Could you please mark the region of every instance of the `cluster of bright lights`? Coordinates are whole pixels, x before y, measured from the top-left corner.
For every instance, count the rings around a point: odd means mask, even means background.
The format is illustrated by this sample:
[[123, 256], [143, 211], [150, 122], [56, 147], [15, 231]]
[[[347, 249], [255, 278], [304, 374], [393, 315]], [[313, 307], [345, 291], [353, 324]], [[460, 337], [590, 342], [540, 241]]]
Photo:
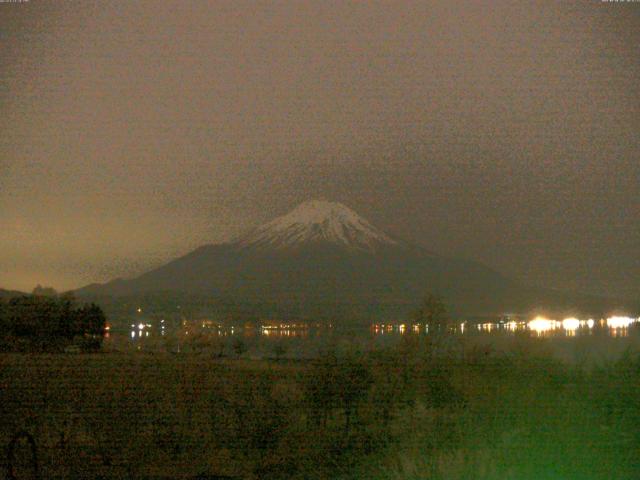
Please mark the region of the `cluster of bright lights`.
[[633, 323], [639, 321], [640, 319], [635, 319], [630, 317], [620, 316], [613, 316], [606, 319], [606, 323], [609, 328], [625, 328], [629, 327]]
[[301, 329], [279, 329], [275, 330], [271, 330], [262, 330], [262, 335], [269, 337], [277, 337], [275, 338], [284, 337], [308, 337], [308, 331]]
[[[267, 330], [302, 329], [308, 329], [310, 325], [304, 323], [296, 324], [286, 324], [282, 323], [280, 324], [276, 324], [262, 325], [261, 328], [263, 330]], [[231, 328], [234, 329], [233, 325]], [[378, 328], [378, 325], [375, 326]]]
[[[392, 332], [396, 330], [403, 334], [406, 332], [406, 324], [374, 324], [374, 328], [375, 332], [379, 334], [383, 334], [386, 332]], [[414, 330], [415, 332], [415, 325]]]
[[504, 328], [508, 330], [509, 331], [516, 331], [522, 324], [515, 321], [511, 321], [504, 324]]
[[562, 327], [566, 330], [570, 331], [578, 329], [580, 327], [581, 323], [579, 319], [572, 317], [568, 318], [565, 318], [562, 322]]
[[[538, 333], [542, 333], [558, 329], [561, 327], [568, 332], [574, 332], [580, 328], [585, 328], [592, 329], [595, 325], [594, 319], [580, 320], [574, 317], [568, 317], [561, 321], [552, 320], [540, 316], [528, 322], [529, 329]], [[627, 328], [634, 323], [640, 321], [640, 319], [635, 319], [630, 317], [618, 316], [614, 316], [606, 319], [606, 321], [601, 321], [601, 324], [613, 329]]]
[[538, 333], [542, 333], [553, 330], [557, 329], [562, 323], [560, 322], [539, 316], [528, 322], [529, 329]]
[[[563, 331], [568, 335], [572, 336], [581, 330], [592, 330], [596, 325], [596, 321], [591, 318], [585, 320], [574, 317], [567, 317], [561, 320], [550, 319], [543, 316], [538, 316], [528, 321], [517, 321], [511, 320], [507, 322], [494, 323], [492, 322], [478, 323], [473, 327], [482, 332], [492, 332], [495, 330], [503, 330], [514, 332], [527, 329], [539, 335], [557, 331]], [[605, 326], [611, 329], [623, 329], [628, 327], [635, 323], [640, 322], [640, 318], [636, 318], [621, 316], [613, 316], [606, 319], [601, 319], [598, 324], [604, 328]], [[405, 333], [409, 331], [419, 332], [422, 327], [416, 324], [409, 326], [402, 324], [374, 324], [374, 329], [377, 334], [383, 334], [387, 332], [398, 331], [401, 333]], [[466, 323], [462, 321], [456, 329], [457, 332], [464, 334], [467, 329]]]
[[490, 323], [483, 323], [485, 324], [481, 324], [481, 330], [485, 331], [490, 332], [494, 329], [495, 325], [496, 324]]

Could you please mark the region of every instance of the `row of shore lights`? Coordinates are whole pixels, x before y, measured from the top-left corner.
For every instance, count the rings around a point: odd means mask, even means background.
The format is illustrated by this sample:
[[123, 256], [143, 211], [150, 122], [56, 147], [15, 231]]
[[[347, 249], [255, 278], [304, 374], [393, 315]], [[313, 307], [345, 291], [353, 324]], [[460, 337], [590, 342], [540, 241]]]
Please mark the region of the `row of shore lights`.
[[[149, 336], [149, 330], [152, 326], [152, 324], [146, 323], [139, 323], [138, 325], [134, 324], [131, 324], [132, 331], [131, 332], [131, 337], [134, 338], [136, 337], [136, 333], [139, 337], [145, 336]], [[161, 335], [165, 335], [165, 320], [161, 318], [160, 324], [161, 322]], [[137, 333], [136, 331], [137, 328]]]
[[[545, 318], [539, 316], [527, 323], [528, 328], [539, 333], [562, 328], [568, 331], [574, 331], [582, 327], [586, 327], [590, 329], [594, 327], [596, 322], [592, 319], [582, 320], [572, 317], [566, 318], [560, 321]], [[624, 316], [612, 316], [605, 319], [601, 319], [599, 323], [601, 327], [607, 327], [611, 329], [622, 329], [627, 328], [633, 324], [640, 321], [640, 318], [635, 318]]]
[[[591, 329], [597, 324], [594, 319], [583, 320], [573, 317], [566, 318], [560, 321], [539, 316], [525, 323], [512, 321], [504, 324], [505, 329], [512, 331], [527, 327], [528, 329], [537, 333], [543, 333], [551, 331], [563, 329], [568, 332], [574, 332], [580, 328], [586, 328]], [[623, 316], [611, 316], [606, 319], [602, 319], [598, 322], [601, 327], [607, 327], [611, 329], [623, 329], [627, 328], [636, 322], [640, 322], [640, 318], [635, 318]], [[478, 324], [478, 329], [482, 331], [490, 331], [497, 328], [497, 324], [493, 323]]]
[[[527, 322], [521, 322], [511, 321], [501, 325], [497, 323], [485, 323], [477, 325], [478, 330], [489, 332], [502, 327], [507, 330], [512, 331], [526, 328], [537, 333], [542, 333], [562, 329], [568, 332], [574, 332], [580, 328], [586, 328], [591, 329], [597, 324], [594, 319], [583, 320], [573, 317], [566, 318], [560, 321], [539, 316]], [[635, 318], [624, 316], [611, 316], [606, 319], [602, 319], [598, 322], [601, 327], [607, 327], [611, 329], [623, 329], [627, 328], [633, 324], [640, 322], [640, 318]], [[407, 332], [407, 326], [403, 324], [399, 325], [387, 324], [375, 324], [375, 331], [378, 333], [384, 333], [396, 329], [401, 333]], [[466, 322], [460, 323], [460, 330], [463, 334], [466, 327]], [[417, 333], [420, 329], [420, 325], [413, 325], [412, 330]]]

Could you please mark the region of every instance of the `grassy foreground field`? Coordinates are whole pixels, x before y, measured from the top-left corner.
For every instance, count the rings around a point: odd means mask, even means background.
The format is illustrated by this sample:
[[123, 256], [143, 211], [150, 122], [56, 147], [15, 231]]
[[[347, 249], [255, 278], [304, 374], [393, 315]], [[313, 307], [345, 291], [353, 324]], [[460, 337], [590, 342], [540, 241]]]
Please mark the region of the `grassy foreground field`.
[[[6, 446], [15, 432], [25, 429], [36, 440], [40, 478], [187, 478], [202, 474], [235, 476], [241, 478], [499, 479], [628, 479], [640, 476], [640, 358], [631, 356], [605, 365], [585, 367], [562, 363], [544, 354], [544, 341], [530, 340], [526, 347], [498, 353], [488, 349], [462, 345], [440, 349], [429, 340], [415, 337], [388, 351], [353, 354], [338, 358], [329, 355], [315, 362], [222, 360], [202, 355], [138, 354], [44, 355], [6, 354], [0, 356], [0, 441]], [[24, 478], [31, 478], [32, 461], [26, 444], [17, 444], [12, 469]]]

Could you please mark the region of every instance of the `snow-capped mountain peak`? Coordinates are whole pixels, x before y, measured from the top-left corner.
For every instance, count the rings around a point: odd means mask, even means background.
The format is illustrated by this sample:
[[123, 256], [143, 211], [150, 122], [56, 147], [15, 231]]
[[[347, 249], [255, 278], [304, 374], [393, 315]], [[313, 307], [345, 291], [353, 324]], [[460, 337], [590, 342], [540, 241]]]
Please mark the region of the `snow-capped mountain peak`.
[[254, 229], [234, 242], [238, 246], [244, 248], [267, 249], [277, 249], [292, 248], [311, 243], [327, 243], [336, 244], [357, 250], [373, 252], [385, 246], [396, 245], [398, 242], [379, 230], [355, 212], [341, 203], [316, 200], [311, 200], [301, 204], [288, 213]]

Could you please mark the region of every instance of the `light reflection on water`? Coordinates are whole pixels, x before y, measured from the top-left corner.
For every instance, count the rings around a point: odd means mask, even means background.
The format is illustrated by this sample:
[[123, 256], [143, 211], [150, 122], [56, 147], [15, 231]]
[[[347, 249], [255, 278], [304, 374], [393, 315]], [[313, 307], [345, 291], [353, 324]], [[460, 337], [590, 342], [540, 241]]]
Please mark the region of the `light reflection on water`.
[[[525, 333], [535, 337], [547, 337], [554, 336], [574, 337], [584, 335], [591, 335], [597, 332], [613, 337], [627, 337], [630, 330], [640, 325], [640, 318], [621, 316], [613, 316], [599, 320], [570, 317], [559, 320], [539, 316], [529, 320], [507, 320], [479, 323], [463, 322], [450, 324], [446, 329], [451, 333], [458, 335], [489, 334], [506, 334]], [[213, 328], [203, 325], [203, 328], [186, 327], [184, 323], [182, 328], [172, 333], [175, 335], [205, 335], [211, 337], [220, 337], [237, 336], [250, 337], [259, 336], [267, 339], [315, 337], [333, 329], [329, 326], [297, 324], [264, 325], [256, 328], [226, 327], [217, 326]], [[417, 334], [429, 333], [429, 326], [422, 324], [400, 323], [381, 323], [371, 325], [370, 333], [374, 336]], [[157, 328], [150, 323], [131, 324], [129, 335], [132, 341], [165, 335], [164, 323]]]
[[[449, 332], [460, 335], [472, 334], [473, 332], [488, 333], [507, 333], [526, 332], [535, 337], [558, 336], [574, 337], [580, 335], [592, 335], [596, 329], [613, 337], [623, 337], [628, 336], [630, 328], [640, 324], [640, 318], [613, 316], [606, 319], [601, 319], [598, 323], [593, 319], [580, 319], [573, 317], [569, 317], [559, 320], [539, 316], [527, 321], [521, 320], [517, 321], [513, 320], [496, 322], [472, 323], [465, 322], [449, 327]], [[428, 332], [428, 327], [421, 325], [412, 325], [408, 329], [405, 324], [397, 325], [382, 324], [373, 326], [372, 331], [377, 335], [392, 333], [402, 334], [409, 331], [416, 333]]]
[[640, 319], [634, 319], [629, 317], [613, 316], [614, 317], [609, 317], [606, 321], [608, 328], [628, 328], [632, 324], [636, 322], [640, 321]]
[[305, 328], [283, 328], [273, 329], [261, 327], [260, 334], [266, 337], [280, 338], [285, 337], [300, 337], [304, 338], [309, 336], [309, 329]]

